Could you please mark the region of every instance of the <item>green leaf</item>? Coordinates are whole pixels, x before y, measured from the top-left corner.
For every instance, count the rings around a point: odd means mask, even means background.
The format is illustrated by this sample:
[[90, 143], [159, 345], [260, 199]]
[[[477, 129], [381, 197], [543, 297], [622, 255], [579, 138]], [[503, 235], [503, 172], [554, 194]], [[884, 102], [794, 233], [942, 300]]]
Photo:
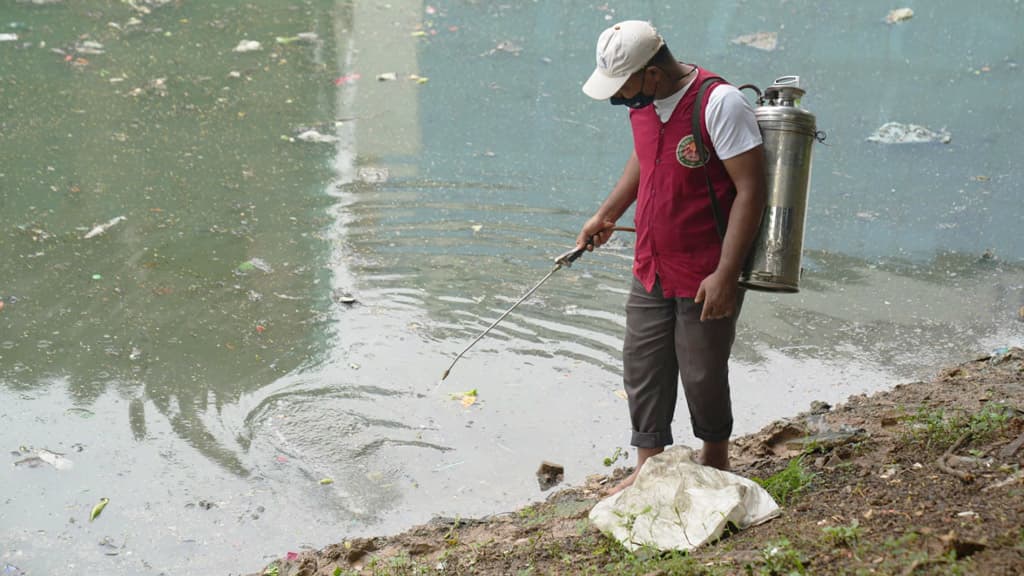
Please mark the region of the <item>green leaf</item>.
[[101, 513], [109, 501], [109, 498], [103, 497], [93, 508], [90, 515], [90, 522], [96, 519]]

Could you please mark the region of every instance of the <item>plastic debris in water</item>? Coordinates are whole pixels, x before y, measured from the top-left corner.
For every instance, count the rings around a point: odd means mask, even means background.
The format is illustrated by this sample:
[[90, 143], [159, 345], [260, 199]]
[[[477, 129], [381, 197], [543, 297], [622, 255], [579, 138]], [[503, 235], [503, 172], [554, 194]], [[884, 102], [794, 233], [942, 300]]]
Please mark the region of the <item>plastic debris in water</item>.
[[737, 44], [744, 45], [764, 51], [773, 51], [777, 48], [778, 42], [778, 36], [777, 32], [759, 32], [745, 35], [734, 38], [731, 42]]
[[913, 10], [909, 8], [898, 8], [890, 11], [886, 18], [886, 22], [890, 24], [901, 22], [911, 19], [914, 14]]
[[297, 139], [301, 141], [315, 143], [331, 143], [335, 142], [339, 139], [334, 136], [322, 134], [315, 130], [308, 130], [296, 136]]
[[267, 262], [260, 258], [254, 258], [242, 263], [237, 267], [237, 271], [242, 272], [248, 272], [254, 270], [259, 270], [265, 273], [270, 273], [273, 271], [271, 266]]
[[261, 43], [257, 41], [247, 40], [242, 40], [233, 50], [233, 52], [240, 53], [245, 53], [249, 52], [258, 51], [262, 49]]
[[389, 170], [387, 167], [369, 166], [361, 166], [357, 172], [357, 178], [360, 182], [367, 183], [381, 183], [386, 182], [389, 178]]
[[933, 131], [923, 126], [912, 124], [904, 124], [896, 122], [888, 122], [880, 127], [871, 135], [866, 140], [886, 144], [925, 143], [937, 142], [947, 144], [951, 141], [951, 134], [945, 130], [938, 132]]
[[83, 236], [83, 239], [89, 239], [103, 234], [108, 230], [120, 222], [127, 219], [123, 216], [117, 216], [107, 221], [106, 223], [95, 226]]
[[105, 48], [101, 43], [90, 40], [86, 40], [80, 42], [75, 45], [75, 52], [81, 54], [96, 55], [105, 54]]
[[467, 408], [476, 403], [478, 397], [478, 393], [477, 389], [474, 389], [461, 393], [452, 394], [452, 399], [460, 400], [462, 406]]

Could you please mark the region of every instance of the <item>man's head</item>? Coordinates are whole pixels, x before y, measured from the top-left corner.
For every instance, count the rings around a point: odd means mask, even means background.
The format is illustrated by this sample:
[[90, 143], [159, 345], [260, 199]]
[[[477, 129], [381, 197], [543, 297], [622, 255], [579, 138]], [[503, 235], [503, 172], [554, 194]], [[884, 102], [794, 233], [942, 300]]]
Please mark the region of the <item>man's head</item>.
[[664, 45], [664, 41], [649, 22], [631, 20], [618, 23], [602, 32], [597, 42], [596, 53], [597, 66], [583, 87], [584, 93], [597, 100], [604, 100], [616, 95], [633, 76], [645, 69], [654, 57]]

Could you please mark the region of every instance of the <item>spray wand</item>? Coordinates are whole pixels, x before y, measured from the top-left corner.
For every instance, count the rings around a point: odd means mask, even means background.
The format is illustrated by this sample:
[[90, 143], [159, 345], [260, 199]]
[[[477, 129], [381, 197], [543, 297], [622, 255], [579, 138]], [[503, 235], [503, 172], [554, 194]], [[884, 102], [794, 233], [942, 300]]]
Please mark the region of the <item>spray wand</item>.
[[[572, 249], [554, 259], [554, 267], [538, 282], [471, 342], [457, 355], [449, 366], [444, 372], [441, 379], [442, 381], [446, 379], [454, 366], [462, 356], [505, 318], [520, 304], [535, 292], [546, 281], [559, 270], [564, 267], [568, 268], [588, 250], [593, 244], [592, 236], [584, 247]], [[607, 231], [620, 231], [635, 232], [635, 228], [629, 227], [612, 227]]]

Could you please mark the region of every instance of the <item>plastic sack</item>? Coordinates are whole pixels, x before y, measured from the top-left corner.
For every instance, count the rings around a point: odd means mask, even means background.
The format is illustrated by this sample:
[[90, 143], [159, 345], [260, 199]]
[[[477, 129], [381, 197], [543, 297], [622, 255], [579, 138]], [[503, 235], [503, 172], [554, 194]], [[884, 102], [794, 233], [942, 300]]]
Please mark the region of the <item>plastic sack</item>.
[[662, 550], [690, 550], [719, 538], [729, 523], [741, 530], [767, 521], [779, 515], [779, 506], [763, 488], [751, 480], [696, 463], [690, 448], [674, 447], [647, 460], [632, 486], [599, 502], [589, 513], [590, 521], [603, 532], [615, 538], [632, 552], [645, 546]]

